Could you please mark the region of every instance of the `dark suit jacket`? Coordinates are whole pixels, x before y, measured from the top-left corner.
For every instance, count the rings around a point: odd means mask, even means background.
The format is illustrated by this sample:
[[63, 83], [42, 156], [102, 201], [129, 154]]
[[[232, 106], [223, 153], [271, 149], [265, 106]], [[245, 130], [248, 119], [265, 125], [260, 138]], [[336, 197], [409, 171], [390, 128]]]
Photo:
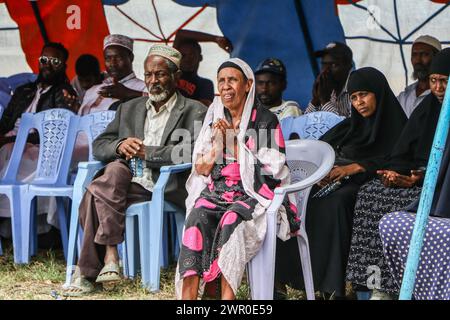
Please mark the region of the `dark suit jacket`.
[[[172, 158], [172, 152], [177, 155], [182, 154], [184, 161], [177, 161], [177, 163], [191, 162], [194, 142], [200, 130], [202, 122], [206, 114], [207, 108], [199, 102], [185, 97], [178, 93], [177, 102], [172, 110], [161, 139], [161, 146], [146, 146], [146, 166], [152, 168], [152, 177], [155, 184], [159, 176], [159, 170], [160, 166], [175, 164]], [[121, 157], [115, 152], [119, 142], [129, 137], [136, 137], [144, 141], [144, 126], [147, 113], [146, 105], [147, 97], [140, 97], [121, 104], [116, 112], [115, 118], [107, 127], [104, 132], [95, 139], [93, 143], [93, 154], [96, 159], [105, 162], [111, 162]], [[185, 206], [184, 202], [187, 195], [185, 188], [185, 184], [190, 172], [185, 172], [171, 177], [166, 187], [166, 195], [167, 199], [184, 208]], [[198, 129], [194, 133], [194, 125], [195, 121]]]
[[[28, 83], [21, 86], [16, 89], [10, 101], [1, 118], [0, 125], [0, 136], [2, 136], [14, 128], [16, 121], [25, 111], [30, 105], [36, 95], [38, 82], [34, 82], [32, 83]], [[54, 108], [63, 108], [71, 110], [64, 100], [63, 89], [67, 90], [72, 95], [77, 95], [68, 81], [60, 84], [54, 85], [45, 93], [39, 99], [36, 110], [38, 112]], [[39, 137], [37, 133], [29, 134], [28, 142], [35, 144], [39, 144]], [[0, 145], [15, 141], [15, 137], [8, 137], [6, 138], [2, 137]]]

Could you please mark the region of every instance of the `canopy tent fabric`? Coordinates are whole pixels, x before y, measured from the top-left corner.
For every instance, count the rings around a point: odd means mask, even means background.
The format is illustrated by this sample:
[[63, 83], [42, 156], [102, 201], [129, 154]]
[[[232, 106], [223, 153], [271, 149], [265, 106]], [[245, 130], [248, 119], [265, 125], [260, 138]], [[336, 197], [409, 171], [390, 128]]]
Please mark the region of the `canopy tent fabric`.
[[373, 66], [384, 72], [394, 92], [399, 93], [407, 85], [412, 83], [412, 66], [410, 61], [412, 44], [417, 37], [427, 34], [438, 38], [445, 48], [450, 44], [450, 0], [421, 0], [417, 1], [403, 0], [395, 0], [391, 1], [379, 0], [352, 1], [340, 0], [343, 5], [338, 6], [339, 15], [345, 34], [346, 42], [352, 49], [354, 53], [354, 62], [357, 67]]
[[[58, 42], [63, 43], [70, 53], [68, 63], [68, 73], [71, 77], [75, 74], [74, 67], [76, 58], [83, 53], [89, 53], [101, 58], [103, 55], [103, 43], [100, 39], [109, 34], [108, 27], [104, 18], [102, 2], [98, 1], [80, 1], [76, 2], [80, 12], [79, 29], [73, 26], [76, 21], [72, 20], [73, 11], [70, 9], [74, 2], [70, 0], [61, 0], [57, 1], [47, 0], [38, 0], [38, 6], [39, 14], [44, 25], [45, 31], [49, 41]], [[26, 0], [4, 0], [9, 15], [19, 28], [20, 41], [23, 52], [25, 53], [26, 63], [34, 73], [38, 73], [38, 61], [44, 41], [41, 28], [39, 28], [36, 18], [36, 14], [33, 10], [32, 1]], [[11, 62], [3, 59], [0, 61], [12, 67]], [[18, 73], [28, 70], [16, 70], [12, 73]], [[5, 76], [2, 71], [0, 76]]]
[[[311, 86], [314, 79], [313, 65], [310, 59], [305, 34], [309, 35], [314, 49], [322, 48], [331, 41], [344, 41], [344, 34], [335, 11], [334, 3], [330, 1], [321, 1], [320, 6], [316, 0], [292, 1], [284, 1], [283, 5], [270, 0], [249, 0], [245, 1], [239, 0], [175, 0], [180, 4], [193, 6], [206, 3], [217, 8], [218, 22], [223, 33], [233, 42], [234, 48], [232, 56], [241, 58], [253, 68], [261, 61], [268, 57], [275, 57], [281, 59], [286, 65], [288, 76], [288, 88], [285, 93], [285, 98], [296, 100], [303, 106], [307, 105], [311, 92]], [[300, 6], [306, 19], [306, 31], [300, 25], [298, 13], [298, 4]]]
[[[111, 33], [123, 33], [135, 39], [135, 59], [133, 65], [138, 77], [143, 77], [143, 61], [151, 44], [155, 42], [173, 43], [175, 33], [180, 27], [228, 37], [235, 46], [231, 56], [242, 58], [253, 67], [260, 61], [269, 56], [279, 58], [285, 62], [288, 70], [288, 87], [284, 98], [296, 100], [305, 108], [311, 96], [311, 89], [319, 61], [312, 57], [312, 52], [321, 49], [330, 41], [345, 41], [353, 49], [355, 67], [373, 66], [385, 73], [394, 91], [398, 94], [411, 80], [412, 67], [410, 63], [411, 42], [418, 36], [424, 34], [434, 35], [448, 46], [450, 13], [448, 0], [418, 0], [413, 2], [409, 0], [362, 0], [358, 1], [344, 0], [283, 0], [282, 6], [279, 1], [263, 0], [132, 0], [77, 1], [81, 14], [81, 29], [69, 30], [66, 22], [71, 13], [66, 12], [72, 1], [36, 0], [49, 40], [61, 42], [70, 49], [69, 76], [73, 76], [73, 66], [76, 58], [83, 53], [92, 53], [102, 61], [102, 40], [105, 35]], [[0, 76], [29, 71], [37, 71], [37, 58], [43, 43], [35, 13], [28, 0], [0, 0]], [[215, 81], [217, 66], [230, 55], [213, 43], [202, 43], [204, 58], [200, 65], [199, 74]]]

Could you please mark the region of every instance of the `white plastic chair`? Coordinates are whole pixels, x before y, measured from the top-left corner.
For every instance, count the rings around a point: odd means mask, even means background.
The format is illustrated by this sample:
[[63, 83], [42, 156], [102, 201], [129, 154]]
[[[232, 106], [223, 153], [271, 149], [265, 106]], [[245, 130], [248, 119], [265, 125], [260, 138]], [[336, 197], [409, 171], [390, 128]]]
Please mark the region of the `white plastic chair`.
[[277, 223], [277, 212], [281, 205], [287, 194], [295, 193], [296, 203], [301, 220], [301, 225], [297, 238], [307, 297], [308, 300], [314, 300], [314, 289], [311, 265], [308, 239], [305, 227], [305, 216], [308, 197], [312, 186], [318, 182], [326, 176], [332, 168], [335, 160], [335, 153], [331, 146], [324, 142], [315, 140], [294, 140], [290, 141], [286, 141], [286, 151], [287, 163], [291, 171], [291, 184], [288, 186], [276, 188], [274, 192], [274, 197], [272, 202], [267, 211], [267, 232], [262, 247], [255, 257], [248, 263], [248, 268], [252, 299], [255, 300], [273, 300], [275, 269], [276, 245]]

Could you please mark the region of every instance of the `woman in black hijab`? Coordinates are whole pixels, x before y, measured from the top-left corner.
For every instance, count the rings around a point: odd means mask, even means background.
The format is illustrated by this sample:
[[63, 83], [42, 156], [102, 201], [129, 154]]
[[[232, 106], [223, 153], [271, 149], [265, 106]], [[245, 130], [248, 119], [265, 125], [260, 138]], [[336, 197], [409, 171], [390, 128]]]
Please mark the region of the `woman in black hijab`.
[[[373, 68], [367, 67], [355, 71], [350, 75], [347, 87], [352, 103], [352, 115], [325, 134], [321, 139], [331, 145], [336, 153], [336, 159], [335, 166], [320, 185], [313, 187], [309, 198], [305, 222], [309, 241], [315, 290], [341, 297], [345, 296], [345, 271], [350, 244], [354, 206], [358, 190], [363, 183], [374, 176], [377, 170], [381, 168], [407, 120], [406, 116], [382, 73]], [[303, 287], [298, 282], [298, 275], [292, 275], [292, 267], [294, 254], [296, 244], [289, 240], [277, 248], [277, 280], [293, 287]], [[324, 185], [334, 181], [342, 181], [342, 187], [320, 198], [312, 196]]]
[[[393, 150], [389, 160], [384, 169], [378, 171], [379, 179], [375, 179], [363, 185], [358, 193], [355, 209], [355, 214], [349, 261], [347, 269], [347, 280], [351, 281], [355, 290], [366, 290], [367, 283], [371, 283], [370, 278], [374, 266], [379, 268], [379, 285], [372, 294], [372, 299], [390, 299], [398, 293], [399, 288], [392, 277], [383, 254], [383, 250], [379, 232], [379, 223], [384, 214], [404, 208], [417, 201], [420, 195], [423, 179], [423, 171], [427, 165], [429, 155], [442, 104], [443, 88], [432, 83], [436, 77], [442, 77], [446, 73], [448, 78], [450, 60], [449, 49], [445, 49], [434, 57], [430, 70], [430, 84], [431, 92], [413, 112]], [[448, 198], [442, 202], [450, 204]]]
[[[450, 240], [450, 132], [447, 136], [446, 144], [442, 160], [424, 239], [413, 295], [416, 300], [430, 299], [439, 300], [450, 300], [450, 274], [449, 270], [450, 260], [449, 244]], [[410, 212], [394, 212], [386, 215], [380, 220], [380, 234], [382, 241], [385, 258], [388, 262], [389, 270], [400, 288], [413, 228], [416, 216]], [[450, 72], [450, 47], [443, 50], [434, 58], [430, 76], [430, 88], [434, 91], [438, 101], [442, 102], [444, 93], [446, 89]], [[408, 211], [417, 212], [418, 200], [409, 207]], [[399, 229], [397, 233], [392, 232], [395, 228]]]

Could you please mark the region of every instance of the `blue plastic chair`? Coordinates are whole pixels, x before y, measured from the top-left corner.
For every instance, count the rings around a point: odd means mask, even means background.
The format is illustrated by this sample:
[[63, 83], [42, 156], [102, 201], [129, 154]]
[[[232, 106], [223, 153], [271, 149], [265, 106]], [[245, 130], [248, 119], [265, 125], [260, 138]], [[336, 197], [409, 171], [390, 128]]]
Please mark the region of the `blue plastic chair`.
[[[11, 157], [4, 176], [0, 183], [0, 193], [7, 195], [10, 201], [14, 255], [14, 263], [28, 263], [31, 253], [35, 254], [37, 250], [36, 218], [34, 213], [35, 201], [35, 196], [57, 196], [58, 216], [61, 229], [62, 241], [65, 255], [67, 251], [67, 240], [68, 236], [65, 210], [62, 197], [72, 198], [73, 187], [67, 184], [71, 156], [74, 146], [79, 117], [65, 109], [51, 109], [34, 114], [28, 113], [23, 114]], [[21, 158], [25, 148], [28, 134], [31, 129], [36, 129], [39, 135], [40, 143], [38, 163], [34, 179], [31, 183], [24, 183], [16, 180]]]
[[290, 140], [291, 134], [296, 132], [301, 139], [312, 139], [317, 140], [330, 129], [340, 122], [345, 119], [345, 117], [337, 115], [331, 112], [320, 111], [306, 114], [301, 116], [295, 117], [289, 117], [282, 119], [281, 123], [281, 127], [283, 134], [284, 140]]
[[[139, 256], [143, 286], [155, 291], [159, 291], [159, 283], [160, 267], [165, 264], [167, 260], [164, 256], [168, 240], [165, 234], [164, 221], [170, 221], [165, 217], [169, 214], [174, 214], [174, 221], [184, 221], [184, 212], [169, 202], [164, 201], [164, 190], [170, 174], [184, 171], [191, 168], [191, 163], [160, 167], [160, 176], [154, 187], [152, 200], [132, 205], [127, 209], [126, 216], [124, 255], [123, 261], [124, 275], [132, 278], [136, 275], [137, 256]], [[83, 195], [86, 188], [92, 180], [98, 170], [105, 165], [97, 161], [79, 163], [78, 175], [75, 180], [70, 226], [66, 278], [66, 286], [70, 285], [72, 275], [75, 265], [77, 244], [76, 240], [79, 229], [79, 219], [78, 210]], [[180, 240], [183, 225], [179, 225], [177, 229]], [[135, 244], [139, 240], [139, 255], [137, 252]], [[137, 220], [138, 230], [136, 230], [136, 218]]]
[[89, 162], [94, 160], [92, 153], [92, 144], [95, 139], [104, 131], [109, 123], [114, 119], [115, 115], [115, 111], [105, 110], [107, 111], [96, 112], [82, 116], [80, 118], [78, 131], [83, 131], [86, 135], [88, 140], [89, 150]]
[[16, 88], [24, 84], [28, 83], [33, 82], [37, 79], [37, 75], [33, 73], [20, 73], [7, 77], [7, 81], [10, 87], [13, 92], [17, 89]]

